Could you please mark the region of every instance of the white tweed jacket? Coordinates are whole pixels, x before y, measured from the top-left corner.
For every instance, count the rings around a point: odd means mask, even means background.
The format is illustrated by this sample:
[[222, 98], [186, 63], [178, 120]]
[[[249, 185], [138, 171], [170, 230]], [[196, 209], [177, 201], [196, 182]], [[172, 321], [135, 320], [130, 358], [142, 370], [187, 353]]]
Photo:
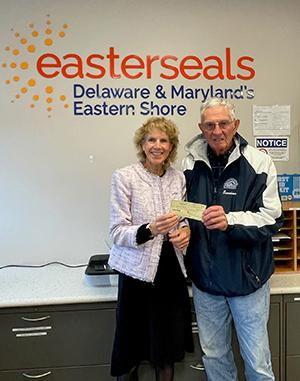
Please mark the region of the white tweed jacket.
[[[110, 237], [113, 243], [110, 253], [109, 264], [112, 268], [120, 272], [141, 280], [149, 282], [154, 281], [159, 261], [163, 240], [163, 235], [158, 235], [152, 239], [143, 244], [137, 245], [136, 240], [137, 229], [142, 225], [153, 221], [160, 215], [169, 212], [171, 199], [184, 199], [186, 190], [185, 183], [185, 178], [183, 173], [171, 167], [168, 168], [164, 176], [160, 177], [151, 173], [145, 169], [141, 162], [117, 170], [113, 173], [111, 189], [110, 224]], [[186, 276], [183, 260], [183, 255], [179, 250], [175, 249], [176, 254], [183, 273]], [[180, 224], [187, 224], [185, 221]]]

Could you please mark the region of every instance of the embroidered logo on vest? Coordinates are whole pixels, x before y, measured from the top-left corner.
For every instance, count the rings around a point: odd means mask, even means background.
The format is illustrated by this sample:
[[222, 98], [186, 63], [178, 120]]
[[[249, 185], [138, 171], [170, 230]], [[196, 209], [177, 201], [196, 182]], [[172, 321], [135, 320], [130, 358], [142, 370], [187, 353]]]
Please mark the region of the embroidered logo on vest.
[[237, 194], [236, 191], [238, 186], [238, 182], [237, 180], [233, 178], [228, 178], [224, 184], [223, 189], [223, 194], [231, 195], [235, 195]]

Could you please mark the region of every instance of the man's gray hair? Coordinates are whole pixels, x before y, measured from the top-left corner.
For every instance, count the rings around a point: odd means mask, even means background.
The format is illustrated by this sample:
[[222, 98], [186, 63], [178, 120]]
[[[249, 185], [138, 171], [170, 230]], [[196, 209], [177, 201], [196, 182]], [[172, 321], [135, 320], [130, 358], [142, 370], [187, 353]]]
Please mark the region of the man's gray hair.
[[215, 97], [208, 99], [207, 101], [203, 103], [201, 107], [200, 112], [201, 120], [202, 118], [204, 113], [208, 108], [222, 106], [226, 107], [228, 109], [232, 119], [236, 119], [235, 110], [235, 106], [230, 102], [226, 99]]

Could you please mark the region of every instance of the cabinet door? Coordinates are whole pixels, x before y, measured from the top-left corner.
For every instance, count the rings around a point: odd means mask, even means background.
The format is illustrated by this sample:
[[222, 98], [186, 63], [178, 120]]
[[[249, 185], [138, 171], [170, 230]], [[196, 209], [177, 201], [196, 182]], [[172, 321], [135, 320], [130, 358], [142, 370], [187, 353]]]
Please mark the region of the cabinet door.
[[[205, 372], [203, 368], [196, 369], [195, 365], [194, 367], [195, 362], [192, 362], [184, 360], [175, 364], [174, 381], [207, 381]], [[155, 371], [152, 365], [146, 362], [145, 362], [140, 365], [139, 370], [139, 381], [151, 381], [155, 380]]]
[[51, 368], [41, 369], [30, 369], [14, 371], [6, 371], [0, 372], [0, 381], [23, 381], [36, 379], [40, 380], [51, 381], [81, 381], [85, 380], [90, 381], [112, 381], [116, 379], [110, 376], [110, 366], [96, 366], [94, 367], [82, 367], [60, 368], [55, 369]]
[[[0, 314], [1, 337], [0, 356], [0, 369], [7, 370], [30, 368], [62, 367], [84, 365], [95, 365], [108, 364], [110, 361], [115, 322], [115, 309], [97, 309], [77, 310], [73, 310], [37, 313], [15, 314]], [[34, 321], [23, 321], [23, 317]], [[45, 320], [39, 321], [42, 317], [47, 317]]]
[[195, 380], [202, 381], [208, 380], [207, 379], [202, 359], [203, 352], [200, 344], [199, 337], [198, 327], [197, 323], [196, 314], [193, 302], [191, 302], [192, 322], [192, 327], [194, 347], [194, 352], [190, 353], [187, 353], [183, 362], [176, 364], [175, 381], [181, 381], [187, 380], [191, 381]]
[[[196, 320], [196, 316], [194, 308], [193, 302], [191, 299], [192, 319], [192, 328], [194, 343], [194, 352], [190, 353], [186, 352], [184, 360], [175, 364], [174, 381], [206, 381], [207, 379], [205, 371], [202, 362], [202, 350], [199, 342], [198, 329]], [[139, 381], [150, 381], [155, 380], [155, 373], [153, 368], [150, 363], [145, 362], [140, 365], [139, 370]]]
[[300, 294], [296, 295], [285, 295], [284, 299], [285, 301], [285, 305], [286, 319], [285, 323], [286, 343], [286, 381], [300, 380], [300, 314]]
[[[281, 363], [282, 359], [281, 353], [282, 343], [282, 329], [281, 322], [282, 300], [281, 295], [272, 295], [270, 305], [270, 315], [268, 325], [269, 336], [273, 370], [275, 375], [276, 381], [282, 380], [282, 367]], [[195, 353], [187, 356], [184, 364], [178, 364], [178, 378], [175, 377], [176, 380], [194, 379], [203, 380], [207, 379], [203, 368], [201, 356], [203, 352], [199, 344], [198, 336], [194, 336], [195, 348]], [[238, 342], [234, 328], [233, 331], [233, 348], [235, 360], [238, 369], [239, 379], [241, 381], [245, 381], [243, 360], [240, 355]], [[188, 375], [190, 378], [185, 378], [180, 374]], [[195, 331], [196, 333], [196, 328], [194, 325]]]
[[[282, 380], [282, 376], [281, 374], [282, 370], [281, 361], [282, 336], [281, 334], [282, 330], [281, 323], [282, 299], [280, 295], [272, 295], [271, 298], [270, 309], [270, 313], [268, 325], [269, 338], [272, 360], [273, 371], [275, 376], [276, 381]], [[239, 352], [239, 347], [236, 335], [234, 330], [233, 337], [233, 346], [236, 364], [238, 369], [239, 377], [239, 381], [245, 381], [244, 370], [244, 364]]]
[[176, 363], [175, 370], [174, 381], [207, 381], [207, 379], [205, 371], [203, 366], [199, 366], [202, 362], [195, 365], [195, 363], [193, 362], [186, 361], [182, 362]]

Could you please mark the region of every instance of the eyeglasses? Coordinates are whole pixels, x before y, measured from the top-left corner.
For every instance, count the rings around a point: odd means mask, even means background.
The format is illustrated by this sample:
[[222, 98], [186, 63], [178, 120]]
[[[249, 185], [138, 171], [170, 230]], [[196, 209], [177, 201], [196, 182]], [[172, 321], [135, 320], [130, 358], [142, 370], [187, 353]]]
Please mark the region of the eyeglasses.
[[224, 120], [220, 120], [222, 121], [210, 122], [206, 122], [202, 124], [202, 126], [205, 130], [209, 131], [213, 131], [218, 124], [219, 128], [223, 130], [228, 128], [234, 121]]

